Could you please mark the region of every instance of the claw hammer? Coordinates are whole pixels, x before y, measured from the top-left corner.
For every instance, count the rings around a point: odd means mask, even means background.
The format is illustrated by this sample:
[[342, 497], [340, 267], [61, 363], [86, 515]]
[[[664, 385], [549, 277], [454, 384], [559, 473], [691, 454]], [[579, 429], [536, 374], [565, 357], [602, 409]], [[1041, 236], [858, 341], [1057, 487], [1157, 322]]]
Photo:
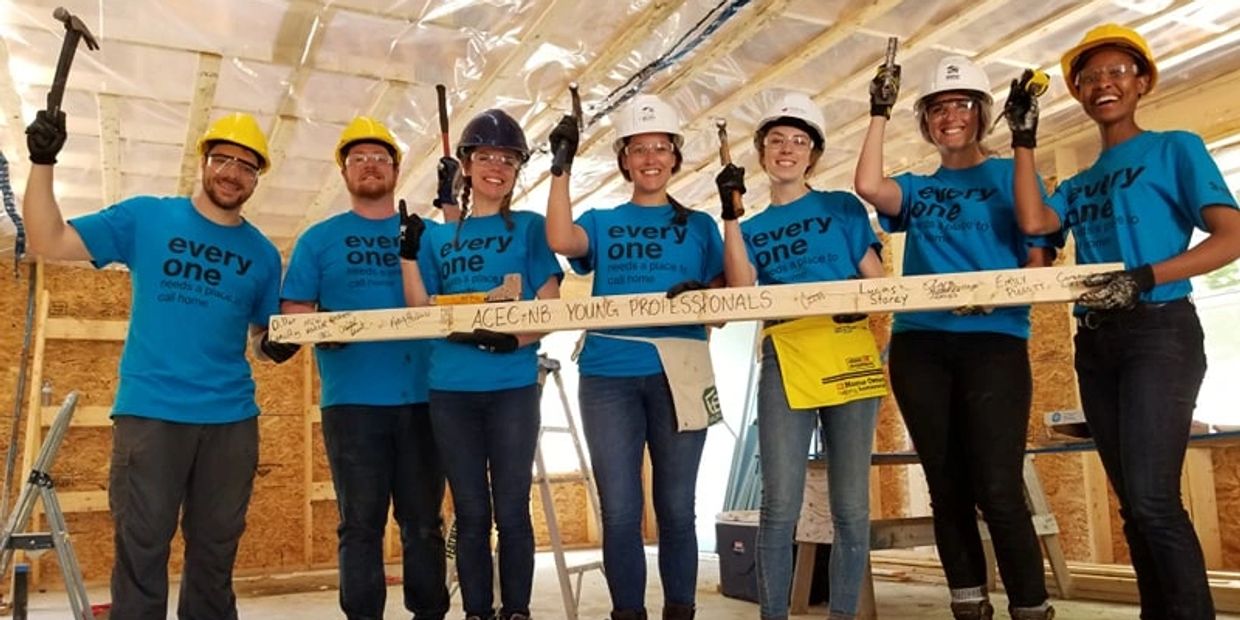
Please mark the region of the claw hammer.
[[64, 24], [66, 31], [51, 88], [47, 95], [47, 105], [46, 110], [51, 118], [55, 118], [59, 114], [64, 95], [68, 75], [79, 41], [84, 40], [89, 50], [99, 50], [99, 44], [81, 19], [75, 16], [63, 7], [57, 7], [53, 13], [53, 17]]

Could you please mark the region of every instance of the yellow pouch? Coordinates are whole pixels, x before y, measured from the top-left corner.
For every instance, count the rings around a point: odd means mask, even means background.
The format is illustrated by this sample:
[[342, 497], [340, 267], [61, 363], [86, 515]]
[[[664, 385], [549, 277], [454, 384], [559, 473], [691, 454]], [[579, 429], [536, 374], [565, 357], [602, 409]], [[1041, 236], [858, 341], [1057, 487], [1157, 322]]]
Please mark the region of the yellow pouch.
[[764, 328], [763, 333], [771, 338], [778, 357], [786, 396], [793, 409], [815, 409], [826, 406], [838, 405], [861, 399], [885, 396], [888, 392], [880, 356], [867, 320], [838, 325], [831, 317], [808, 317]]

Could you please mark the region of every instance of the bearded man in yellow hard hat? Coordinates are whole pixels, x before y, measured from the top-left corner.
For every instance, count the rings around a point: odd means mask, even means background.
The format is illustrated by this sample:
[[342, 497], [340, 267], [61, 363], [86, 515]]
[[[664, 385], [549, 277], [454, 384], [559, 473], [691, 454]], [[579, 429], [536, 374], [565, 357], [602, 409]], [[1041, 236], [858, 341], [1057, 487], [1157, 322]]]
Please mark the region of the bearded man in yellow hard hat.
[[115, 522], [115, 560], [111, 579], [112, 618], [163, 620], [167, 616], [168, 556], [179, 518], [186, 547], [177, 615], [183, 619], [236, 619], [232, 572], [250, 498], [258, 451], [257, 407], [250, 365], [244, 357], [247, 332], [262, 337], [270, 316], [277, 312], [281, 262], [277, 248], [240, 213], [270, 163], [265, 136], [252, 116], [238, 113], [223, 117], [210, 126], [198, 142], [203, 180], [194, 196], [135, 196], [91, 214], [64, 221], [53, 190], [53, 167], [66, 138], [64, 114], [41, 111], [26, 131], [32, 167], [22, 206], [33, 254], [51, 259], [91, 261], [97, 268], [116, 262], [128, 267], [133, 283], [132, 313], [120, 365], [120, 379], [113, 409], [113, 439], [108, 504]]

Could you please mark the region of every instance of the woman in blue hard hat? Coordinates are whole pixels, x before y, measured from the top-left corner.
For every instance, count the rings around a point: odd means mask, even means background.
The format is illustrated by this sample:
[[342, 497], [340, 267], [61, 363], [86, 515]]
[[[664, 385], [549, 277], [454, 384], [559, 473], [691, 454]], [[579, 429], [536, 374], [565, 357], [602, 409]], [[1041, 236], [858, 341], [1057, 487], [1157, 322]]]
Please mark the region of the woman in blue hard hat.
[[[469, 620], [523, 620], [529, 618], [534, 562], [534, 539], [529, 510], [532, 466], [540, 427], [537, 344], [541, 334], [509, 334], [477, 330], [450, 334], [446, 340], [433, 340], [429, 381], [429, 405], [433, 431], [451, 489], [456, 522], [456, 562], [465, 613]], [[521, 275], [521, 299], [558, 298], [562, 270], [546, 243], [543, 216], [531, 212], [510, 210], [515, 181], [530, 152], [519, 124], [503, 111], [492, 109], [479, 114], [466, 125], [456, 148], [465, 180], [459, 202], [463, 218], [455, 224], [425, 224], [416, 215], [402, 214], [401, 254], [407, 304], [417, 306], [429, 304], [429, 296], [484, 292], [500, 286], [508, 273]], [[499, 574], [501, 606], [497, 617], [493, 608], [492, 557], [490, 539], [493, 520], [498, 531]]]
[[[1023, 464], [1032, 395], [1032, 379], [1027, 343], [1030, 332], [1030, 307], [990, 308], [969, 306], [952, 311], [906, 312], [894, 316], [889, 362], [893, 389], [903, 418], [923, 468], [931, 498], [936, 543], [951, 593], [951, 610], [956, 618], [990, 618], [993, 612], [986, 590], [987, 570], [977, 519], [978, 508], [988, 527], [1013, 618], [1042, 619], [1053, 617], [1046, 590], [1041, 549], [1023, 493]], [[1048, 240], [1028, 238], [1018, 226], [1011, 209], [1012, 160], [992, 156], [981, 141], [991, 128], [990, 80], [981, 68], [960, 55], [940, 59], [914, 108], [922, 137], [939, 151], [940, 167], [929, 176], [909, 173], [890, 178], [883, 174], [882, 140], [898, 90], [898, 67], [882, 67], [871, 88], [871, 120], [855, 173], [855, 190], [876, 208], [880, 225], [889, 232], [905, 232], [904, 276], [1017, 268], [1049, 264], [1046, 247]]]
[[[1099, 129], [1103, 152], [1089, 168], [1062, 182], [1049, 200], [1034, 185], [1037, 103], [1014, 83], [1007, 115], [1016, 159], [1016, 217], [1029, 234], [1073, 232], [1078, 264], [1121, 262], [1126, 270], [1089, 276], [1084, 283], [1095, 287], [1077, 301], [1076, 367], [1083, 410], [1108, 477], [1116, 493], [1140, 593], [1141, 618], [1200, 619], [1215, 617], [1201, 547], [1180, 497], [1180, 477], [1196, 399], [1206, 368], [1202, 329], [1192, 302], [1190, 278], [1224, 266], [1240, 257], [1240, 214], [1234, 197], [1200, 137], [1186, 131], [1144, 131], [1134, 119], [1139, 102], [1156, 86], [1159, 71], [1146, 40], [1133, 30], [1110, 23], [1091, 30], [1061, 60], [1067, 87]], [[1189, 250], [1193, 228], [1208, 232], [1207, 238]]]
[[[762, 495], [756, 548], [760, 611], [763, 620], [788, 619], [793, 567], [794, 530], [801, 511], [811, 436], [819, 430], [827, 466], [829, 502], [834, 533], [831, 547], [829, 619], [855, 618], [870, 550], [869, 484], [871, 455], [879, 401], [887, 391], [880, 357], [865, 314], [765, 322], [757, 416]], [[732, 191], [743, 191], [744, 170], [729, 164], [717, 177], [725, 239], [725, 270], [729, 286], [806, 283], [885, 275], [877, 252], [881, 248], [863, 204], [849, 192], [812, 190], [806, 181], [825, 149], [824, 121], [821, 109], [804, 93], [789, 92], [775, 99], [758, 122], [754, 140], [760, 163], [770, 182], [771, 206], [739, 224]]]
[[[659, 534], [659, 568], [664, 594], [663, 619], [680, 620], [694, 617], [698, 552], [695, 528], [695, 491], [708, 420], [719, 412], [707, 409], [714, 391], [704, 325], [588, 331], [579, 358], [581, 378], [579, 393], [583, 427], [599, 489], [603, 521], [603, 554], [615, 620], [645, 619], [646, 568], [641, 529], [643, 508], [641, 471], [644, 450], [649, 448], [653, 477], [653, 500]], [[638, 95], [612, 117], [618, 136], [613, 145], [622, 176], [634, 185], [631, 200], [615, 208], [589, 210], [573, 222], [567, 174], [553, 177], [547, 217], [548, 241], [580, 274], [594, 273], [593, 295], [662, 292], [672, 296], [691, 289], [722, 284], [722, 243], [717, 225], [709, 215], [689, 210], [667, 195], [668, 183], [683, 162], [679, 115], [670, 105], [651, 95]], [[552, 150], [576, 151], [577, 125], [567, 116], [552, 133]], [[683, 372], [688, 365], [699, 372]]]

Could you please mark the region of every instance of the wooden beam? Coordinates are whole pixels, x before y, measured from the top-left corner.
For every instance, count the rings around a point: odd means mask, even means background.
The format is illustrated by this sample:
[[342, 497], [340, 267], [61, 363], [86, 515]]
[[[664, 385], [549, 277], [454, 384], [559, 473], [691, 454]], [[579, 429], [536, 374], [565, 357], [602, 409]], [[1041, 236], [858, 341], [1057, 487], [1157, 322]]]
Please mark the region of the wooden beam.
[[45, 338], [59, 340], [123, 341], [127, 338], [129, 321], [125, 320], [88, 320], [62, 317], [46, 319], [46, 325]]
[[108, 496], [106, 489], [98, 491], [78, 491], [74, 492], [58, 491], [57, 496], [63, 513], [109, 512]]
[[206, 132], [210, 119], [210, 112], [213, 106], [223, 57], [215, 53], [199, 52], [198, 63], [188, 117], [177, 189], [178, 195], [190, 195], [194, 188], [194, 183], [198, 175], [200, 157], [197, 146], [198, 139]]
[[[20, 472], [31, 472], [42, 443], [42, 428], [39, 415], [34, 414], [42, 407], [42, 390], [46, 337], [46, 329], [50, 304], [50, 294], [45, 288], [45, 262], [39, 257], [32, 275], [35, 279], [36, 306], [32, 331], [32, 354], [30, 364], [30, 380], [27, 399], [27, 416]], [[41, 528], [38, 517], [32, 515], [28, 530], [37, 530]], [[40, 571], [40, 563], [35, 563], [32, 569], [32, 578], [37, 584]], [[17, 558], [20, 562], [27, 555], [21, 551]], [[22, 480], [20, 476], [13, 480]], [[6, 503], [9, 498], [2, 498]]]
[[1114, 561], [1113, 540], [1110, 516], [1110, 504], [1108, 480], [1097, 452], [1087, 451], [1079, 453], [1078, 457], [1082, 472], [1084, 492], [1089, 555], [1092, 562], [1109, 563]]
[[[77, 406], [70, 423], [70, 427], [87, 427], [106, 428], [112, 426], [111, 414], [113, 408], [109, 406]], [[60, 410], [60, 406], [40, 406], [41, 425], [48, 428], [54, 421]]]
[[1186, 454], [1183, 472], [1184, 485], [1187, 489], [1185, 500], [1193, 525], [1201, 544], [1206, 566], [1209, 570], [1223, 568], [1223, 556], [1215, 488], [1215, 482], [1211, 449], [1207, 448], [1189, 448]]
[[308, 568], [313, 562], [313, 506], [312, 495], [314, 454], [313, 450], [314, 444], [313, 439], [315, 415], [320, 409], [314, 405], [313, 377], [314, 369], [313, 355], [304, 352], [301, 356], [302, 377], [303, 445], [302, 465], [303, 471], [303, 488], [302, 492], [303, 510], [303, 562]]
[[10, 53], [5, 38], [0, 37], [0, 114], [4, 116], [6, 128], [2, 149], [8, 159], [11, 170], [11, 177], [19, 169], [24, 170], [27, 165], [26, 137], [24, 131], [27, 122], [22, 113], [22, 101], [10, 70]]
[[1084, 290], [1079, 281], [1086, 275], [1122, 268], [1117, 263], [1068, 267], [1023, 269], [751, 287], [699, 290], [669, 300], [664, 292], [596, 297], [580, 300], [554, 299], [485, 304], [282, 315], [272, 316], [269, 332], [275, 341], [305, 343], [328, 341], [349, 342], [445, 337], [448, 333], [482, 328], [506, 333], [695, 324], [778, 318], [795, 318], [861, 312], [915, 311], [954, 308], [967, 305], [1003, 306], [1072, 301]]
[[120, 147], [120, 130], [119, 95], [99, 93], [97, 99], [99, 126], [99, 139], [101, 151], [101, 193], [104, 205], [114, 205], [121, 200], [122, 182]]

